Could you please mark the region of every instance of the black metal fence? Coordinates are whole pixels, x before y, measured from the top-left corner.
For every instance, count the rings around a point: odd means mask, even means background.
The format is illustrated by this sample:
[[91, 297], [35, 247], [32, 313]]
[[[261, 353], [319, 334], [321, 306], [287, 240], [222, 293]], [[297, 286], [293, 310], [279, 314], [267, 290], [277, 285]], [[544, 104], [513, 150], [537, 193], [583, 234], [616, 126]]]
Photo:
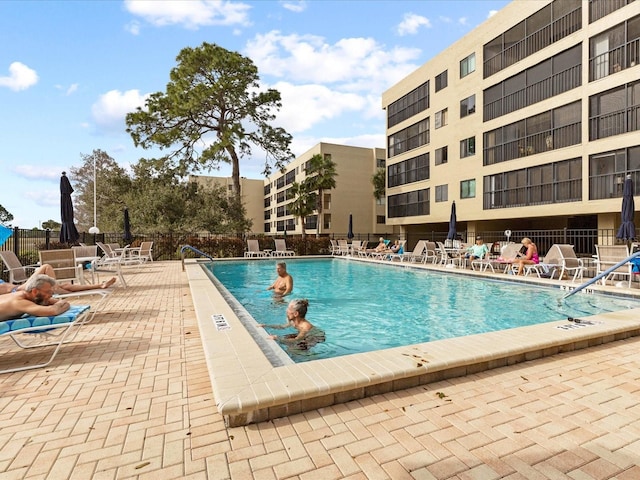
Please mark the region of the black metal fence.
[[[234, 257], [243, 256], [247, 238], [258, 238], [261, 249], [274, 249], [273, 237], [268, 235], [238, 235], [198, 233], [158, 233], [136, 236], [131, 245], [136, 247], [143, 241], [153, 241], [153, 256], [155, 260], [181, 260], [180, 248], [185, 245], [191, 245], [214, 257]], [[464, 241], [472, 241], [476, 235], [481, 235], [488, 246], [509, 240], [518, 242], [525, 237], [531, 238], [543, 256], [554, 243], [573, 245], [578, 256], [589, 258], [595, 253], [595, 244], [613, 245], [620, 242], [615, 237], [616, 231], [612, 229], [571, 229], [566, 228], [551, 230], [513, 230], [510, 237], [506, 237], [504, 231], [458, 231], [459, 238]], [[71, 245], [59, 243], [59, 232], [50, 230], [20, 229], [15, 227], [11, 236], [0, 249], [14, 251], [24, 265], [34, 264], [39, 261], [39, 251], [44, 249], [69, 248]], [[329, 254], [329, 238], [347, 238], [347, 233], [318, 238], [308, 234], [303, 242], [300, 235], [279, 236], [286, 239], [288, 247], [301, 255]], [[419, 240], [444, 241], [447, 235], [446, 231], [424, 231], [411, 231], [406, 238], [408, 251], [412, 249]], [[79, 241], [92, 246], [97, 242], [124, 244], [121, 233], [102, 233], [94, 235], [82, 232]], [[356, 240], [368, 240], [370, 244], [376, 245], [380, 236], [390, 239], [398, 237], [398, 233], [367, 233], [354, 235]], [[7, 274], [3, 271], [2, 278], [6, 280]]]

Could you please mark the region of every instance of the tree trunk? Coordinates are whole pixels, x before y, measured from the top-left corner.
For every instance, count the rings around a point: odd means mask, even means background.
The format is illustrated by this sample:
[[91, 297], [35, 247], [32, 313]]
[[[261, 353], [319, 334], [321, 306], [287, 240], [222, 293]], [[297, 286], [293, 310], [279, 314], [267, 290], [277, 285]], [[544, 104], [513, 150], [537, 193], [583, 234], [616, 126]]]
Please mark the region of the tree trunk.
[[239, 159], [234, 148], [230, 147], [227, 150], [232, 160], [232, 175], [234, 191], [234, 195], [239, 204], [241, 204], [240, 178]]

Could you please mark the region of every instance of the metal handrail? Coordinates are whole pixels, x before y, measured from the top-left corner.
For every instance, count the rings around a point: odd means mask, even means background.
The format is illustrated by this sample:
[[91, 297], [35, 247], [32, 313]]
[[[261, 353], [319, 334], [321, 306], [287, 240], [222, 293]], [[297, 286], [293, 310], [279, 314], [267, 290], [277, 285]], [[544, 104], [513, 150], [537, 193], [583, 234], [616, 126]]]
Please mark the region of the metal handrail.
[[185, 257], [184, 253], [186, 250], [190, 250], [197, 254], [205, 257], [213, 261], [214, 259], [213, 257], [190, 245], [185, 245], [181, 248], [180, 252], [181, 256], [182, 271], [185, 271], [184, 261]]
[[640, 251], [639, 251], [630, 255], [630, 256], [604, 271], [597, 275], [593, 278], [581, 285], [577, 288], [571, 291], [563, 297], [563, 300], [594, 283], [628, 262], [633, 259], [640, 257]]

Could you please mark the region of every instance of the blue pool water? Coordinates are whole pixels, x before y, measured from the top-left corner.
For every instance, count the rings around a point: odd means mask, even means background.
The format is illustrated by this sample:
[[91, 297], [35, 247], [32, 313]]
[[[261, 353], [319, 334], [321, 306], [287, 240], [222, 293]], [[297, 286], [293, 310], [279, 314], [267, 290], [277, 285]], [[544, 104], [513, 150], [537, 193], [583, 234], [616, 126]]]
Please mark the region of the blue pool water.
[[[287, 351], [295, 362], [326, 358], [499, 330], [608, 312], [640, 307], [640, 302], [632, 299], [594, 294], [578, 294], [562, 300], [566, 292], [557, 288], [528, 286], [511, 282], [472, 278], [467, 276], [339, 259], [291, 259], [286, 262], [288, 272], [294, 277], [294, 291], [287, 299], [304, 298], [309, 300], [308, 321], [326, 331], [326, 341], [305, 352]], [[210, 270], [258, 323], [281, 324], [286, 322], [285, 312], [287, 303], [275, 301], [271, 292], [266, 290], [276, 277], [276, 260], [262, 261], [228, 261], [209, 264]], [[285, 334], [293, 331], [277, 330], [269, 333]]]

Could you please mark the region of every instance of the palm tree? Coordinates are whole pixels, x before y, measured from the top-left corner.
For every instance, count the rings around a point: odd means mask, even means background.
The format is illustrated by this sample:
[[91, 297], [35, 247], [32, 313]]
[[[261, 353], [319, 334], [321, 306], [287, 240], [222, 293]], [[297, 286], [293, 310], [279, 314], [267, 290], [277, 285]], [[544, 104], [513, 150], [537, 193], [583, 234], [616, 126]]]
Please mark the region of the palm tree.
[[335, 177], [338, 175], [336, 171], [336, 163], [332, 161], [331, 156], [327, 155], [315, 154], [310, 159], [306, 170], [307, 176], [307, 180], [310, 185], [310, 190], [317, 190], [317, 204], [316, 208], [318, 212], [318, 218], [317, 223], [316, 236], [319, 236], [322, 224], [323, 200], [323, 194], [324, 190], [329, 190], [337, 187]]
[[316, 201], [316, 194], [310, 187], [308, 182], [305, 181], [300, 183], [294, 182], [289, 190], [288, 198], [293, 199], [287, 206], [292, 215], [301, 219], [302, 225], [302, 239], [306, 239], [306, 232], [305, 225], [306, 217], [310, 215], [314, 212]]

